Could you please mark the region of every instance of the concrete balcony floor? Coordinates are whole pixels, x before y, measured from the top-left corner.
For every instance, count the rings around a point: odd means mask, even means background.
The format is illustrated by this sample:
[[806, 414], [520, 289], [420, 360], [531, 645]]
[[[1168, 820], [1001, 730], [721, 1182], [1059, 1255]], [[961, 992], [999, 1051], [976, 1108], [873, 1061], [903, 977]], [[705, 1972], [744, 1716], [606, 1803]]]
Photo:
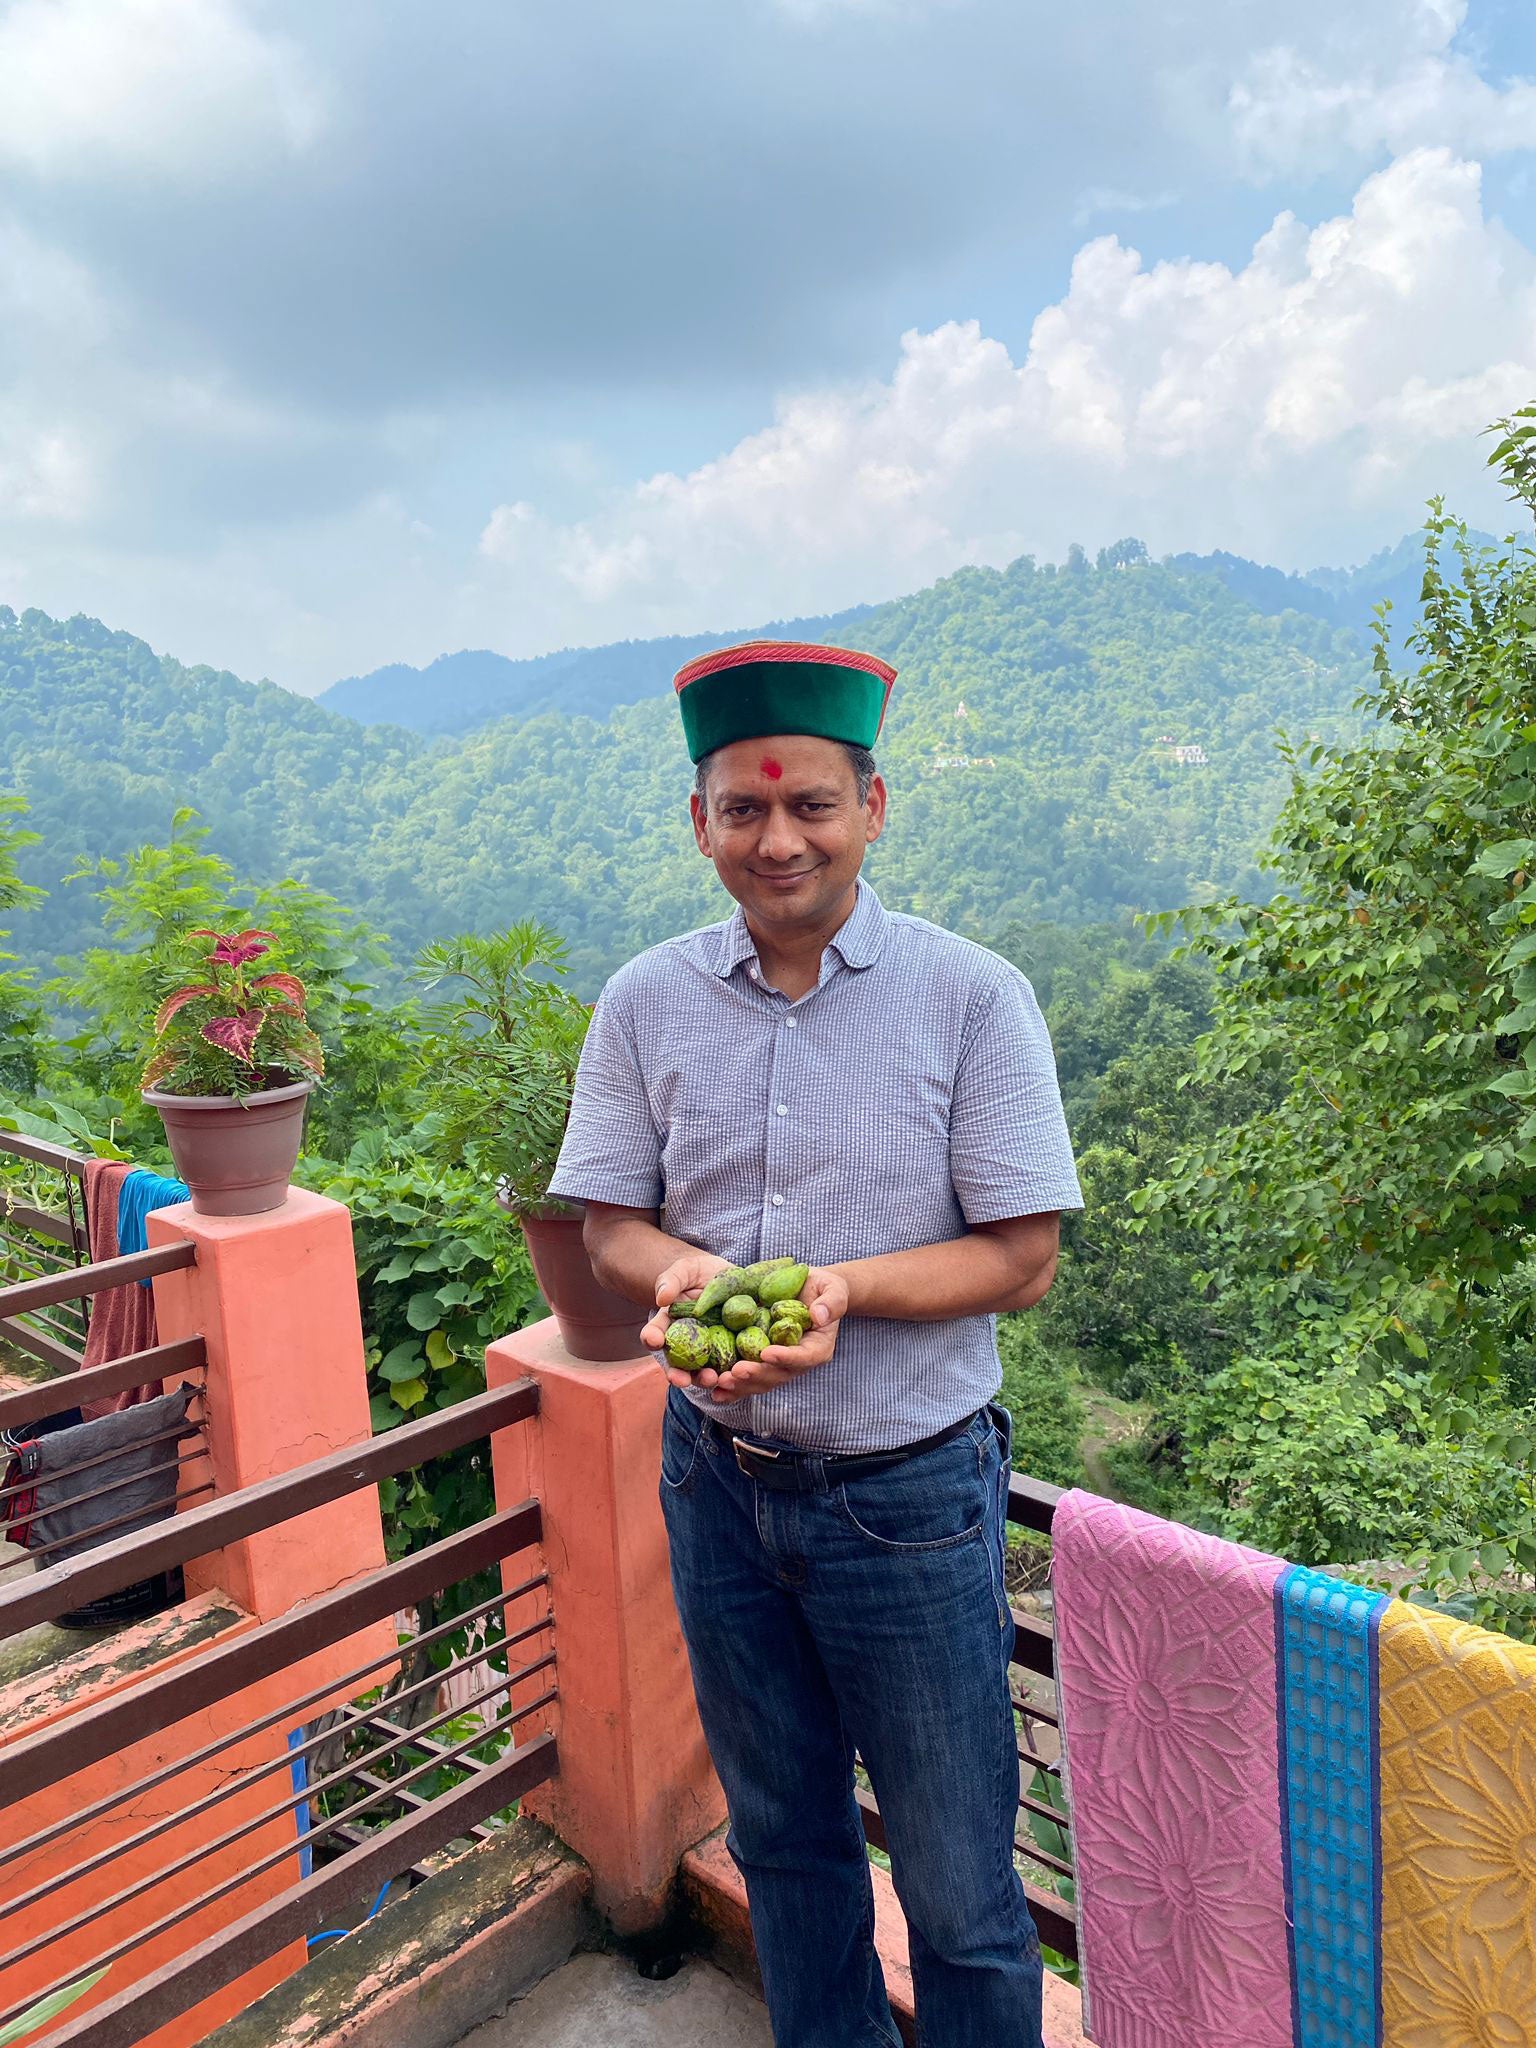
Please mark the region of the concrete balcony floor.
[[631, 1962], [613, 1955], [579, 1954], [549, 1975], [499, 2017], [481, 2025], [463, 2038], [459, 2048], [772, 2048], [766, 2009], [756, 1997], [710, 1963], [691, 1957], [674, 1977], [659, 1982], [642, 1979]]

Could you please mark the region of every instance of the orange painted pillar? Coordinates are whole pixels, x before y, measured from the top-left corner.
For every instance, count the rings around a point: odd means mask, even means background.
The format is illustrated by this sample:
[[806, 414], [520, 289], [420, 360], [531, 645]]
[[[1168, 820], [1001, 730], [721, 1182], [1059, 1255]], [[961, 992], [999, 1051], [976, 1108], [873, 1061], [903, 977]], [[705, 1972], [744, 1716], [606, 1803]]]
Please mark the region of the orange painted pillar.
[[[707, 1754], [670, 1584], [666, 1538], [658, 1495], [665, 1380], [650, 1356], [613, 1365], [578, 1362], [565, 1350], [552, 1317], [490, 1346], [485, 1359], [491, 1388], [531, 1375], [540, 1384], [541, 1410], [535, 1421], [498, 1432], [493, 1441], [496, 1498], [503, 1510], [536, 1495], [542, 1504], [544, 1561], [550, 1580], [559, 1699], [548, 1713], [559, 1737], [560, 1773], [524, 1802], [590, 1864], [597, 1907], [620, 1934], [639, 1933], [658, 1924], [667, 1910], [682, 1854], [724, 1820], [724, 1801]], [[526, 1558], [507, 1567], [526, 1577]]]
[[[217, 1492], [225, 1495], [370, 1438], [371, 1427], [350, 1215], [344, 1204], [295, 1188], [279, 1209], [248, 1217], [199, 1216], [188, 1203], [151, 1213], [147, 1228], [152, 1246], [187, 1238], [197, 1245], [197, 1265], [155, 1278], [158, 1333], [164, 1342], [200, 1333], [207, 1343], [208, 1451]], [[370, 1486], [187, 1566], [188, 1593], [220, 1589], [261, 1622], [384, 1563], [378, 1496]]]
[[[0, 1973], [0, 2009], [88, 1966], [98, 1954], [124, 1947], [105, 1981], [69, 2015], [71, 2019], [300, 1879], [286, 1720], [246, 1736], [249, 1725], [313, 1690], [338, 1685], [303, 1712], [307, 1721], [357, 1687], [340, 1682], [370, 1658], [394, 1651], [395, 1628], [384, 1620], [16, 1803], [0, 1819], [0, 1851], [21, 1844], [223, 1735], [240, 1738], [211, 1758], [70, 1828], [0, 1871], [0, 1916], [6, 1919], [6, 1953], [46, 1936], [49, 1945]], [[220, 1495], [252, 1485], [369, 1438], [371, 1429], [350, 1217], [342, 1204], [296, 1189], [279, 1209], [247, 1218], [200, 1217], [187, 1203], [149, 1215], [150, 1244], [189, 1239], [197, 1246], [197, 1265], [155, 1279], [157, 1322], [163, 1341], [201, 1334], [207, 1346], [207, 1464]], [[54, 1670], [0, 1689], [0, 1746], [78, 1713], [127, 1686], [153, 1687], [155, 1671], [374, 1570], [385, 1561], [378, 1495], [371, 1485], [187, 1565], [187, 1604], [67, 1658]], [[194, 2048], [219, 2023], [306, 1961], [306, 1944], [297, 1941], [150, 2038], [143, 2048]], [[129, 1838], [218, 1791], [229, 1796], [139, 1845]], [[185, 1486], [203, 1477], [197, 1464], [186, 1467]], [[17, 1902], [46, 1887], [45, 1896], [19, 1908]]]

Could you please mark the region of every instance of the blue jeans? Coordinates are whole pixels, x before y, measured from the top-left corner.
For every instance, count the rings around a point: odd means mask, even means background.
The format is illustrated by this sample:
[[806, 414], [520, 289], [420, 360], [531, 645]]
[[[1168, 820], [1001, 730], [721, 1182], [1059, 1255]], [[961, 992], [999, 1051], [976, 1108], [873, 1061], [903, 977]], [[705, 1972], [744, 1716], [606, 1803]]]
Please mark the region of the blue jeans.
[[1002, 1572], [1007, 1416], [991, 1410], [950, 1442], [876, 1475], [796, 1493], [771, 1489], [742, 1474], [728, 1445], [674, 1389], [664, 1424], [661, 1494], [671, 1547], [671, 1570], [706, 1738], [728, 1799], [730, 1850], [744, 1878], [776, 2048], [889, 2048], [899, 2043], [873, 1941], [873, 1894], [854, 1790], [855, 1749], [869, 1773], [884, 1819], [895, 1887], [909, 1924], [918, 2041], [926, 2048], [1041, 2048], [1040, 1947], [1012, 1859], [1020, 1775], [1007, 1677], [1012, 1631]]

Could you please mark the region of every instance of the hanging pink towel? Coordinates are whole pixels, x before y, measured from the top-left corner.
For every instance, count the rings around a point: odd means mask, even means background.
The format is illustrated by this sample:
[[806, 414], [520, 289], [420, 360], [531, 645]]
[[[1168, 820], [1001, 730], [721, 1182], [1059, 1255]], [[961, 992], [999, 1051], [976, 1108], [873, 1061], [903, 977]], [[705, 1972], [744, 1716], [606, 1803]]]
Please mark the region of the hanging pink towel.
[[1277, 1742], [1276, 1586], [1285, 1563], [1075, 1490], [1058, 1505], [1052, 1531], [1058, 1683], [1069, 1780], [1087, 2025], [1100, 2048], [1291, 2048], [1293, 2036]]

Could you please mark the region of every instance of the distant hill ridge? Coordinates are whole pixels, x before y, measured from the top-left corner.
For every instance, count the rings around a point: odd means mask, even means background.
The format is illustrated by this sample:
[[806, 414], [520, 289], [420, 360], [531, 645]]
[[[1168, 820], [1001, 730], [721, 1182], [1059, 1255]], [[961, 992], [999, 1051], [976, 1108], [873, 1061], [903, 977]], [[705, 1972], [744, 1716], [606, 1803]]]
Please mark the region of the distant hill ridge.
[[613, 709], [661, 692], [681, 665], [714, 646], [756, 638], [823, 640], [845, 631], [874, 608], [863, 604], [834, 614], [776, 622], [748, 629], [623, 641], [595, 648], [571, 648], [517, 660], [483, 649], [442, 655], [422, 669], [398, 663], [333, 683], [315, 698], [328, 709], [368, 723], [392, 723], [430, 734], [462, 732], [505, 716], [528, 716], [546, 710], [603, 718]]
[[[401, 662], [340, 680], [317, 695], [315, 702], [364, 724], [391, 724], [428, 734], [464, 733], [505, 717], [528, 717], [547, 710], [602, 719], [615, 709], [663, 693], [678, 667], [711, 647], [762, 637], [839, 641], [886, 606], [859, 605], [834, 614], [780, 621], [751, 628], [624, 641], [596, 647], [567, 648], [531, 658], [513, 659], [485, 649], [445, 654], [420, 669]], [[1413, 533], [1356, 568], [1287, 572], [1223, 551], [1165, 557], [1163, 565], [1182, 574], [1213, 576], [1257, 611], [1271, 617], [1290, 611], [1363, 632], [1377, 603], [1389, 599], [1400, 616], [1416, 610], [1422, 569], [1421, 536]], [[1121, 550], [1141, 548], [1139, 542], [1123, 542], [1101, 552], [1101, 567]]]
[[[538, 916], [568, 937], [577, 985], [585, 995], [639, 948], [722, 913], [720, 885], [692, 841], [686, 803], [690, 772], [667, 679], [698, 640], [631, 643], [644, 695], [599, 717], [546, 706], [441, 736], [358, 720], [275, 686], [183, 664], [93, 620], [0, 609], [0, 779], [25, 795], [40, 843], [23, 850], [23, 874], [49, 891], [44, 904], [16, 916], [14, 949], [41, 965], [101, 938], [99, 908], [83, 888], [62, 885], [82, 856], [120, 858], [148, 840], [163, 842], [177, 807], [193, 806], [208, 824], [211, 845], [254, 882], [296, 877], [329, 889], [388, 933], [402, 965], [431, 937]], [[1086, 924], [1267, 886], [1253, 859], [1287, 787], [1273, 732], [1335, 736], [1357, 729], [1353, 704], [1369, 679], [1362, 635], [1290, 603], [1268, 612], [1245, 596], [1242, 565], [1184, 567], [1149, 561], [1139, 543], [1122, 542], [1100, 559], [962, 570], [911, 596], [855, 614], [794, 623], [823, 637], [853, 639], [900, 670], [878, 755], [893, 796], [888, 829], [871, 856], [870, 875], [887, 902], [984, 941], [1016, 922]]]

